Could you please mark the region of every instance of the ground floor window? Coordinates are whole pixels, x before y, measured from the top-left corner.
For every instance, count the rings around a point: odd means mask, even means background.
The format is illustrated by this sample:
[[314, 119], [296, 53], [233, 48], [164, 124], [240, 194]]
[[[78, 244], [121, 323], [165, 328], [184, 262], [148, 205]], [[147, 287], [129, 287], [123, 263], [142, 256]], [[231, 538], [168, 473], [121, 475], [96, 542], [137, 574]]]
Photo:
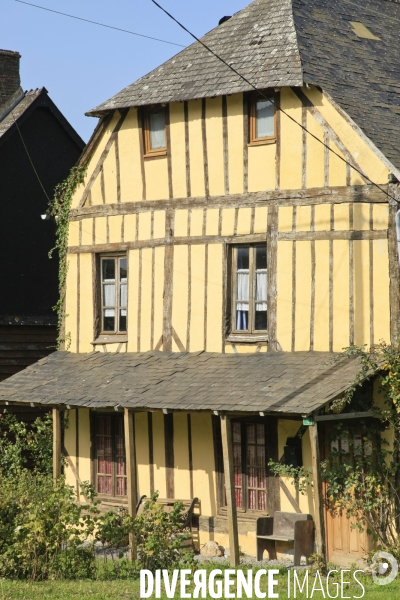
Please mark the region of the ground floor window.
[[119, 415], [96, 415], [95, 424], [96, 464], [96, 486], [97, 492], [101, 495], [106, 495], [114, 497], [127, 495], [126, 459], [124, 437], [124, 426], [123, 417]]
[[266, 485], [267, 481], [266, 462], [266, 444], [265, 423], [239, 422], [233, 421], [232, 425], [234, 473], [236, 505], [238, 509], [266, 511]]

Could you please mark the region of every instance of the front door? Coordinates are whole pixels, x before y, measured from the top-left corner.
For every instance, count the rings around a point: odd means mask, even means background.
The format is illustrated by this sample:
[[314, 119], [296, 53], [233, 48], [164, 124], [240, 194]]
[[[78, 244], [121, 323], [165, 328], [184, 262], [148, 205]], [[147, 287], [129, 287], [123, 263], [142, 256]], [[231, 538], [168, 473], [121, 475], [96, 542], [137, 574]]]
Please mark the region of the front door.
[[[355, 519], [347, 518], [343, 512], [338, 515], [333, 512], [325, 501], [325, 514], [327, 557], [328, 561], [341, 566], [347, 566], [353, 563], [362, 563], [366, 556], [366, 554], [372, 547], [372, 541], [371, 536], [367, 535], [366, 531], [361, 532], [356, 528], [352, 527]], [[330, 441], [329, 431], [327, 427], [321, 431], [323, 443], [321, 450], [321, 454], [325, 460], [334, 451], [339, 452], [350, 453], [360, 446], [358, 442], [361, 436], [354, 427], [348, 432], [344, 433], [336, 440]], [[326, 484], [323, 482], [323, 497], [326, 498]], [[369, 452], [368, 448], [363, 451]]]

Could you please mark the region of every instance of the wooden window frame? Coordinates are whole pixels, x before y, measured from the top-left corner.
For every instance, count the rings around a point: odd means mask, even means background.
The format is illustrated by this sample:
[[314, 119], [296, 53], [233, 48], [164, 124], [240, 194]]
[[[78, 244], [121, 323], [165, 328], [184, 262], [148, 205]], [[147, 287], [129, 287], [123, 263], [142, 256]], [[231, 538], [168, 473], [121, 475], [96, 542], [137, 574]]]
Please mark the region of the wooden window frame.
[[[254, 515], [258, 516], [268, 513], [268, 456], [267, 439], [268, 431], [265, 419], [259, 418], [250, 418], [248, 419], [232, 419], [231, 423], [232, 429], [232, 444], [233, 442], [233, 428], [234, 424], [239, 424], [241, 429], [241, 447], [242, 483], [241, 487], [242, 493], [242, 507], [237, 508], [238, 513], [245, 513], [249, 515]], [[248, 425], [262, 425], [264, 429], [264, 448], [265, 470], [265, 488], [250, 488], [249, 483], [249, 479], [247, 459], [248, 440], [247, 429]], [[265, 491], [265, 509], [249, 509], [249, 489], [255, 489]]]
[[[276, 109], [278, 97], [278, 93], [272, 90], [266, 90], [263, 94], [267, 97], [265, 98], [256, 93], [250, 95], [249, 127], [249, 146], [276, 143], [277, 125], [277, 109]], [[274, 135], [261, 138], [256, 138], [256, 109], [257, 101], [265, 100], [267, 98], [271, 98], [274, 105]]]
[[[114, 336], [127, 336], [128, 326], [128, 301], [129, 267], [128, 254], [122, 253], [104, 254], [99, 255], [99, 302], [98, 306], [99, 314], [99, 334], [101, 337]], [[104, 320], [103, 316], [104, 306], [103, 299], [104, 295], [103, 282], [103, 273], [102, 264], [104, 259], [114, 259], [118, 260], [118, 265], [121, 258], [126, 258], [127, 274], [127, 303], [126, 310], [126, 331], [120, 331], [119, 326], [119, 310], [121, 309], [120, 302], [120, 280], [119, 267], [116, 271], [115, 285], [116, 289], [116, 303], [114, 307], [115, 313], [115, 324], [114, 331], [108, 331], [104, 330]]]
[[[143, 134], [144, 154], [144, 158], [148, 158], [167, 155], [168, 150], [167, 143], [168, 145], [167, 136], [167, 107], [158, 105], [144, 108], [142, 117], [143, 121]], [[150, 113], [156, 110], [163, 110], [164, 114], [164, 130], [165, 140], [166, 146], [163, 148], [151, 149], [150, 136]]]
[[[259, 243], [250, 243], [248, 244], [236, 244], [231, 247], [231, 254], [229, 262], [229, 277], [228, 284], [231, 288], [228, 290], [230, 301], [230, 327], [227, 341], [268, 341], [268, 335], [269, 316], [268, 312], [268, 295], [266, 300], [267, 304], [267, 328], [264, 330], [255, 330], [255, 296], [256, 280], [255, 257], [255, 247], [267, 246], [267, 244]], [[250, 247], [249, 260], [249, 271], [250, 275], [249, 312], [248, 321], [251, 326], [248, 330], [240, 330], [236, 329], [236, 305], [238, 301], [236, 299], [237, 275], [237, 250], [241, 247]], [[268, 262], [267, 264], [267, 281], [268, 279]], [[266, 247], [266, 254], [268, 260], [268, 253]]]
[[[94, 486], [97, 492], [98, 489], [98, 468], [97, 431], [98, 417], [110, 417], [112, 420], [111, 436], [112, 440], [112, 493], [111, 495], [98, 492], [98, 498], [101, 500], [123, 503], [127, 501], [127, 495], [116, 495], [117, 485], [116, 435], [117, 428], [116, 425], [117, 419], [121, 419], [124, 428], [124, 420], [122, 415], [116, 414], [112, 414], [108, 413], [98, 413], [93, 415], [93, 439], [92, 441], [94, 449], [93, 456], [93, 466]], [[123, 441], [125, 454], [125, 469], [127, 468], [125, 442], [125, 437]], [[127, 479], [127, 474], [124, 476], [118, 476]]]

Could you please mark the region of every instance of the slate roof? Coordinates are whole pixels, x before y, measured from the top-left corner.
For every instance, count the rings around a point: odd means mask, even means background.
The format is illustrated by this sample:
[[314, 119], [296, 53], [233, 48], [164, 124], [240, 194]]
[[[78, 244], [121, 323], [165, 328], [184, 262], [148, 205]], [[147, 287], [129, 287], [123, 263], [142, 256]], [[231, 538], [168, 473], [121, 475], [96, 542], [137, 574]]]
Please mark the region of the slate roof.
[[[301, 86], [305, 83], [319, 85], [347, 113], [394, 166], [400, 169], [400, 138], [397, 134], [400, 122], [400, 8], [398, 3], [385, 0], [256, 0], [229, 20], [205, 35], [202, 40], [259, 89], [268, 87]], [[96, 117], [114, 109], [221, 95], [249, 91], [252, 87], [196, 42], [156, 69], [143, 77], [88, 113]], [[350, 21], [362, 22], [379, 40], [359, 38], [354, 32]]]
[[333, 363], [334, 354], [321, 352], [269, 353], [238, 354], [149, 352], [145, 353], [103, 353], [77, 354], [66, 352], [55, 352], [0, 384], [0, 401], [76, 406], [97, 408], [126, 407], [137, 409], [155, 409], [251, 412], [282, 413], [290, 415], [310, 413], [341, 394], [354, 380], [361, 366], [357, 359], [343, 359], [339, 362]]
[[20, 88], [6, 104], [0, 109], [0, 137], [2, 137], [10, 128], [14, 123], [31, 105], [39, 96], [43, 91], [47, 93], [47, 90], [44, 88], [32, 90], [25, 92]]

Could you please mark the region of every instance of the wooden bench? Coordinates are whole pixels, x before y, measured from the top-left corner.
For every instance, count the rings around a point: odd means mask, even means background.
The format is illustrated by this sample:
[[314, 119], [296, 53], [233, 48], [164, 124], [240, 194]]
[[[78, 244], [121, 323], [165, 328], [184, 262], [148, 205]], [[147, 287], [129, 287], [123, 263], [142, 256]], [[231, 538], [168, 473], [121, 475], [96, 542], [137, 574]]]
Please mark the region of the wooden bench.
[[308, 559], [313, 552], [314, 540], [314, 523], [311, 514], [292, 513], [276, 511], [274, 517], [263, 517], [257, 519], [256, 535], [257, 541], [257, 560], [262, 560], [264, 550], [268, 551], [270, 560], [276, 559], [276, 549], [275, 545], [276, 541], [289, 542], [294, 542], [294, 565], [299, 567], [301, 558], [305, 555], [308, 565]]
[[[189, 500], [181, 499], [171, 499], [157, 498], [157, 505], [162, 505], [165, 512], [171, 512], [173, 509], [175, 503], [179, 502], [183, 504], [184, 510], [182, 514], [184, 521], [184, 528], [188, 528], [192, 532], [192, 519], [195, 506], [199, 504], [198, 498], [188, 499]], [[137, 515], [140, 515], [143, 511], [145, 503], [149, 500], [146, 495], [142, 495], [137, 505], [136, 510]]]

